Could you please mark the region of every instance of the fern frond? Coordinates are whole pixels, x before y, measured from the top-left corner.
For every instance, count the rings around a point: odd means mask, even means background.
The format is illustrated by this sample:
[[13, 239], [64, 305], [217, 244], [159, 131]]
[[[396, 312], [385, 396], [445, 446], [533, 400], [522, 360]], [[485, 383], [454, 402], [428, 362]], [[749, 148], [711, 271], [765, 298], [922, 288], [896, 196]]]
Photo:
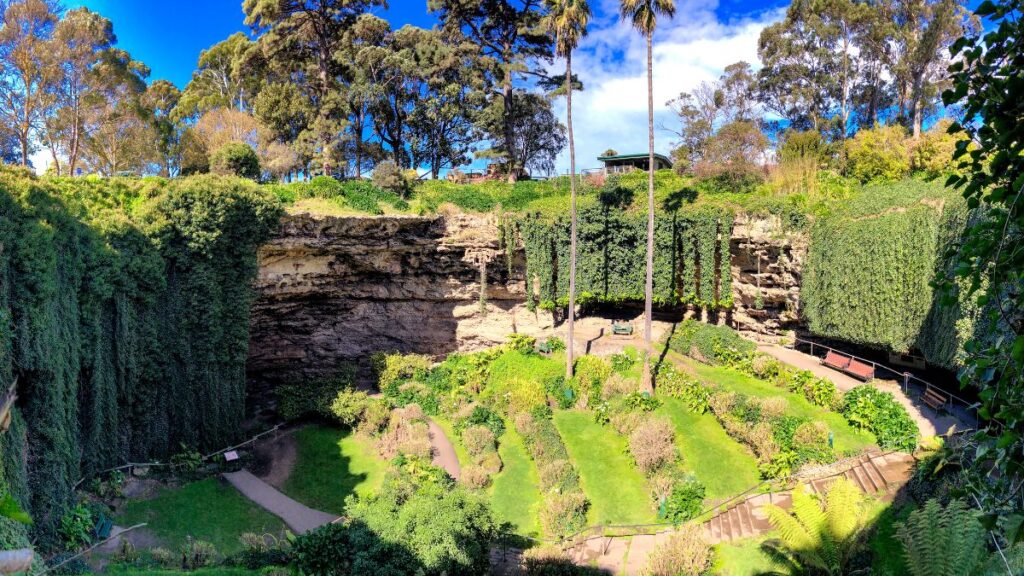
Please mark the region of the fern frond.
[[840, 478], [832, 483], [827, 493], [825, 511], [829, 533], [838, 541], [847, 541], [853, 539], [861, 529], [863, 520], [863, 495], [847, 478]]

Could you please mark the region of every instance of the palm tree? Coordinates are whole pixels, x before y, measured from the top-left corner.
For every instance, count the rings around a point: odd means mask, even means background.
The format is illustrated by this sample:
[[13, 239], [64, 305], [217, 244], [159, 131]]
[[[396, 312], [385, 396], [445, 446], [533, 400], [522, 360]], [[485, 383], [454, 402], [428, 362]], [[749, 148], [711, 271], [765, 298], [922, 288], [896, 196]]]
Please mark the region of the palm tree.
[[649, 155], [648, 180], [648, 216], [645, 295], [645, 332], [644, 337], [645, 347], [643, 377], [643, 386], [649, 392], [653, 392], [650, 356], [652, 352], [652, 318], [654, 231], [654, 169], [655, 165], [654, 148], [653, 60], [652, 53], [652, 39], [659, 16], [672, 17], [675, 12], [675, 0], [621, 0], [621, 15], [623, 19], [631, 21], [632, 25], [645, 37], [647, 46], [648, 114]]
[[793, 491], [791, 512], [770, 504], [766, 508], [769, 521], [779, 534], [779, 538], [762, 543], [762, 550], [779, 564], [788, 568], [788, 574], [826, 574], [830, 576], [845, 574], [845, 569], [861, 541], [866, 518], [863, 494], [848, 479], [840, 478], [833, 482], [822, 502], [807, 492], [802, 484]]
[[577, 204], [575, 151], [572, 116], [572, 94], [573, 90], [572, 67], [572, 53], [580, 41], [587, 33], [586, 28], [591, 15], [591, 10], [586, 0], [547, 0], [548, 12], [544, 19], [543, 26], [554, 35], [556, 53], [566, 59], [565, 87], [567, 102], [567, 124], [569, 144], [571, 205], [570, 209], [571, 231], [570, 262], [567, 329], [566, 379], [572, 378], [574, 363], [574, 329], [576, 282], [577, 224], [576, 208]]

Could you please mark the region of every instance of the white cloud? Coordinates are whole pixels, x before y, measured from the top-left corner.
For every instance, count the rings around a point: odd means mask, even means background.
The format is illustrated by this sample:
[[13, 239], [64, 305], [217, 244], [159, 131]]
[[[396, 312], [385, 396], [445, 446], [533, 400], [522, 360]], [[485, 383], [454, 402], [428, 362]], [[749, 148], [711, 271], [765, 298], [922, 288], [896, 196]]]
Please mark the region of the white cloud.
[[[617, 0], [604, 0], [600, 13], [610, 15], [591, 24], [590, 33], [573, 56], [573, 69], [585, 86], [584, 92], [574, 93], [573, 110], [578, 169], [598, 167], [597, 156], [610, 147], [622, 153], [645, 152], [648, 146], [647, 121], [646, 45], [642, 36], [617, 18]], [[671, 150], [673, 135], [657, 127], [672, 122], [671, 113], [664, 104], [681, 92], [692, 90], [701, 82], [717, 79], [727, 65], [743, 60], [758, 68], [757, 41], [762, 29], [783, 17], [784, 9], [757, 14], [741, 20], [721, 22], [714, 11], [718, 3], [703, 0], [690, 0], [678, 4], [675, 19], [661, 22], [654, 39], [653, 64], [656, 151], [667, 154]], [[558, 173], [567, 173], [569, 162], [567, 150], [557, 160]], [[565, 118], [565, 100], [559, 97], [554, 106], [559, 117]], [[564, 66], [564, 62], [555, 62], [556, 69]]]

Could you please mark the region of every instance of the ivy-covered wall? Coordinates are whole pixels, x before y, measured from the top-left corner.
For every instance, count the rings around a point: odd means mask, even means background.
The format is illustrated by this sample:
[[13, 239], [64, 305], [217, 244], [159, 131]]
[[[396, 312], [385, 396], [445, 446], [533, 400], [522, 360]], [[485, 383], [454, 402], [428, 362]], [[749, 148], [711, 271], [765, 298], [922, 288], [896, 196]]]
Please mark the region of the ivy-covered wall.
[[[698, 208], [656, 212], [655, 223], [654, 300], [659, 305], [691, 304], [708, 308], [728, 308], [732, 303], [729, 247], [734, 216], [730, 210], [702, 205]], [[577, 300], [580, 304], [603, 302], [644, 301], [647, 217], [643, 212], [619, 209], [611, 206], [592, 205], [581, 208], [578, 213]], [[519, 228], [526, 252], [529, 295], [536, 298], [542, 308], [565, 306], [568, 300], [570, 237], [570, 223], [567, 215], [553, 218], [528, 213], [519, 219]]]
[[813, 334], [900, 352], [915, 349], [921, 351], [929, 362], [951, 368], [955, 366], [963, 345], [973, 330], [972, 318], [977, 313], [967, 301], [945, 303], [931, 285], [935, 272], [945, 272], [951, 264], [945, 257], [946, 250], [963, 233], [968, 214], [966, 204], [955, 191], [946, 190], [941, 184], [907, 180], [900, 183], [870, 187], [835, 211], [818, 220], [813, 227], [802, 293], [803, 313]]
[[132, 459], [166, 456], [184, 445], [201, 449], [222, 445], [236, 438], [243, 413], [249, 313], [258, 246], [267, 238], [281, 216], [278, 201], [255, 185], [241, 180], [204, 177], [179, 180], [41, 180], [19, 171], [0, 171], [0, 382], [19, 378], [15, 425], [2, 439], [4, 483], [26, 504], [35, 521], [35, 535], [44, 547], [54, 544], [55, 528], [71, 498], [71, 487], [82, 475]]

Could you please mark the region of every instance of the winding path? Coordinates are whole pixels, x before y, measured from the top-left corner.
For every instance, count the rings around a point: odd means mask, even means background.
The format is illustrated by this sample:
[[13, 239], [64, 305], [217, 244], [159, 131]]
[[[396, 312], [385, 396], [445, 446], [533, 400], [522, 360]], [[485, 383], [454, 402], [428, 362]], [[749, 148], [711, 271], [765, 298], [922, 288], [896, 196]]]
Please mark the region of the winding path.
[[461, 467], [455, 451], [454, 446], [443, 430], [437, 423], [430, 419], [427, 419], [429, 439], [432, 447], [432, 463], [448, 472], [449, 475], [457, 481], [461, 475]]
[[295, 534], [303, 534], [319, 527], [337, 520], [338, 516], [313, 509], [292, 499], [246, 470], [224, 474], [225, 479], [250, 500], [282, 519]]

